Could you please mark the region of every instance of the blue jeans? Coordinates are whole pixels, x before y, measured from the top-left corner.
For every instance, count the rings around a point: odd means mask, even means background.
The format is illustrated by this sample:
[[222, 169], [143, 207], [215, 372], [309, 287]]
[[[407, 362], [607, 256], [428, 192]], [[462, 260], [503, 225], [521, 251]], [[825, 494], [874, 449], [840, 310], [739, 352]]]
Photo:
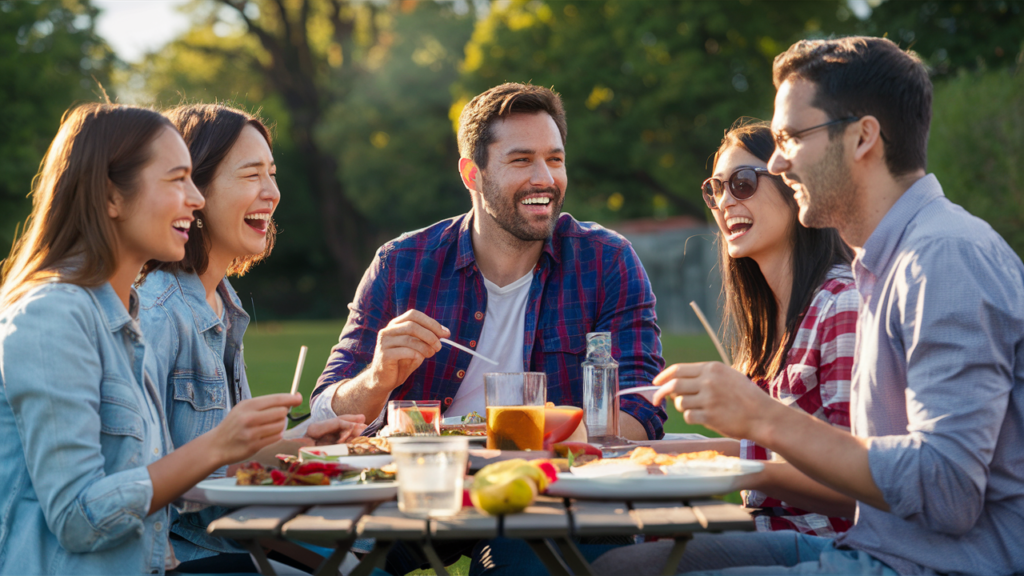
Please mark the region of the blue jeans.
[[[888, 565], [861, 551], [835, 549], [832, 539], [806, 535], [792, 531], [698, 534], [689, 542], [677, 569], [679, 573], [710, 575], [714, 574], [729, 575], [837, 574], [885, 576], [898, 576]], [[618, 548], [603, 555], [593, 565], [596, 574], [629, 574], [633, 576], [656, 575], [660, 573], [673, 545], [673, 541], [660, 541]]]
[[[495, 538], [480, 541], [473, 551], [469, 576], [492, 576], [507, 575], [521, 576], [548, 575], [547, 570], [527, 543], [523, 540], [506, 538]], [[614, 544], [577, 544], [577, 548], [589, 563], [609, 551], [623, 546]]]

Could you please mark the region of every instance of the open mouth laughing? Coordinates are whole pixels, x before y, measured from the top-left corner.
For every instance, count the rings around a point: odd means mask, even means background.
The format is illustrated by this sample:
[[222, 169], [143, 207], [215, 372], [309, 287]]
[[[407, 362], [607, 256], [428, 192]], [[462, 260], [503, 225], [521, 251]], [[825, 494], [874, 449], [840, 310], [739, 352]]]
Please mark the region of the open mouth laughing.
[[731, 217], [726, 220], [727, 231], [728, 230], [727, 240], [732, 241], [742, 236], [752, 227], [753, 221], [752, 219], [745, 217]]
[[244, 220], [247, 225], [256, 231], [262, 234], [266, 233], [272, 215], [268, 212], [257, 212], [245, 215]]
[[188, 239], [188, 231], [192, 223], [192, 219], [188, 218], [184, 218], [173, 221], [171, 225], [173, 229], [186, 240]]

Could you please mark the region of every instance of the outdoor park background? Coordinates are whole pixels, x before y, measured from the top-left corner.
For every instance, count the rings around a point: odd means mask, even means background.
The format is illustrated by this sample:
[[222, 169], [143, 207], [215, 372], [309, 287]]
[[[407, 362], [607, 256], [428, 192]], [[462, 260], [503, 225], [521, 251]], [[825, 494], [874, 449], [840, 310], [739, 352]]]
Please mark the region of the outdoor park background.
[[[377, 246], [395, 236], [468, 210], [469, 198], [458, 178], [454, 120], [470, 97], [503, 81], [531, 81], [561, 92], [568, 114], [568, 188], [564, 211], [614, 227], [627, 220], [686, 216], [711, 221], [697, 190], [724, 130], [738, 116], [772, 117], [771, 60], [797, 39], [853, 34], [883, 35], [917, 51], [931, 68], [936, 93], [928, 162], [951, 199], [987, 221], [1024, 255], [1024, 72], [1024, 2], [815, 0], [810, 2], [704, 1], [512, 1], [176, 0], [188, 23], [168, 44], [129, 60], [112, 49], [118, 35], [139, 27], [165, 32], [166, 22], [143, 21], [98, 33], [102, 12], [122, 9], [115, 0], [0, 1], [0, 243], [7, 247], [30, 210], [30, 182], [66, 107], [100, 98], [100, 83], [113, 100], [161, 107], [194, 102], [226, 102], [259, 112], [273, 127], [282, 201], [275, 216], [280, 232], [273, 256], [234, 283], [253, 320], [245, 339], [248, 369], [254, 395], [287, 389], [300, 343], [311, 347], [301, 389], [308, 396], [343, 323], [354, 288]], [[665, 335], [667, 362], [716, 359], [706, 335]], [[683, 431], [687, 426], [672, 409], [668, 431]]]

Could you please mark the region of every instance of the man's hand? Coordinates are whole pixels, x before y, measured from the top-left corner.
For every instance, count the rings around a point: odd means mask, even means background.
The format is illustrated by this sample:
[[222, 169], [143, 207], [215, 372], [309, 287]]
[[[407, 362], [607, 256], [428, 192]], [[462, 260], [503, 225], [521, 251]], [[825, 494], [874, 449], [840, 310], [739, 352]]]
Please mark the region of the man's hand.
[[781, 406], [743, 374], [718, 362], [676, 364], [667, 368], [654, 379], [653, 384], [663, 387], [654, 394], [654, 404], [659, 405], [667, 397], [672, 397], [678, 410], [689, 424], [701, 424], [731, 438], [756, 438], [755, 428], [775, 409]]
[[364, 414], [344, 415], [328, 420], [310, 423], [303, 439], [309, 440], [311, 444], [319, 446], [344, 443], [351, 439], [360, 435], [366, 427]]
[[416, 310], [410, 310], [395, 318], [383, 329], [379, 332], [373, 360], [369, 368], [373, 384], [388, 393], [404, 383], [411, 373], [419, 367], [425, 359], [432, 357], [441, 347], [440, 337], [450, 337], [450, 331], [433, 319]]

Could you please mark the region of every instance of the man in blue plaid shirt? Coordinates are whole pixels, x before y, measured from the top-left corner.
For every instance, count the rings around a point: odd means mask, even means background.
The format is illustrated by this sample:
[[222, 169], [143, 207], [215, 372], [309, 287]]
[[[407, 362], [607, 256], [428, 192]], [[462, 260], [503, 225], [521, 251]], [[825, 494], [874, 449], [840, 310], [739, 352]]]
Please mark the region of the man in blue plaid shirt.
[[[582, 372], [587, 332], [611, 331], [621, 388], [648, 385], [664, 366], [651, 286], [643, 267], [626, 238], [593, 223], [582, 223], [561, 212], [567, 181], [565, 162], [566, 119], [559, 95], [545, 88], [509, 82], [474, 97], [461, 114], [458, 134], [461, 177], [471, 196], [473, 209], [468, 213], [401, 236], [381, 247], [358, 287], [347, 322], [312, 396], [314, 419], [321, 420], [340, 414], [365, 414], [370, 435], [383, 425], [388, 399], [439, 400], [446, 417], [484, 411], [483, 373], [539, 371], [547, 374], [547, 400], [558, 405], [582, 406]], [[666, 412], [635, 394], [620, 400], [620, 435], [633, 439], [662, 438]], [[440, 342], [445, 337], [498, 361], [496, 367]]]

